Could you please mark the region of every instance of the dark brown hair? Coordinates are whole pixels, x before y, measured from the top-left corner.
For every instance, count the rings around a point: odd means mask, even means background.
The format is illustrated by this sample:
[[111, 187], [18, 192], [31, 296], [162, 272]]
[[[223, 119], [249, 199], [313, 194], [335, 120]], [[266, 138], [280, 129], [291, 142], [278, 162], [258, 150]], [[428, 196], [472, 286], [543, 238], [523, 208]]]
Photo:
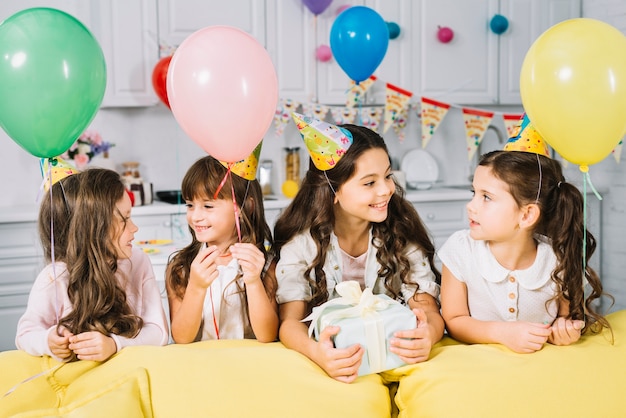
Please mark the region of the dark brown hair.
[[[585, 320], [587, 326], [596, 322], [602, 327], [610, 328], [608, 321], [600, 314], [595, 311], [593, 301], [605, 294], [600, 280], [597, 274], [588, 264], [596, 248], [596, 241], [593, 235], [585, 229], [584, 216], [584, 200], [579, 188], [565, 181], [559, 161], [544, 156], [527, 152], [494, 151], [482, 156], [479, 165], [490, 168], [494, 176], [506, 183], [511, 194], [519, 207], [536, 202], [540, 210], [540, 216], [534, 232], [550, 239], [552, 248], [557, 258], [557, 266], [550, 276], [558, 290], [554, 300], [566, 300], [569, 305], [569, 318], [574, 319]], [[588, 281], [591, 291], [585, 300], [583, 277]], [[583, 266], [583, 242], [586, 248]]]
[[[265, 219], [262, 193], [261, 188], [257, 180], [250, 181], [231, 173], [227, 169], [221, 162], [210, 156], [206, 156], [196, 161], [188, 170], [183, 179], [181, 190], [182, 198], [186, 201], [190, 201], [196, 198], [213, 201], [215, 192], [219, 189], [216, 199], [232, 201], [232, 186], [240, 213], [241, 241], [255, 244], [268, 260], [268, 252], [265, 247], [271, 247], [272, 243], [271, 231]], [[168, 265], [167, 278], [168, 284], [174, 291], [177, 297], [182, 298], [188, 283], [191, 263], [199, 252], [203, 244], [197, 240], [193, 229], [189, 227], [192, 238], [191, 243], [171, 256]], [[263, 273], [261, 278], [267, 293], [272, 299], [275, 295], [276, 287], [273, 276]], [[221, 184], [226, 177], [226, 183]]]
[[[275, 254], [279, 256], [281, 247], [295, 236], [308, 230], [317, 246], [317, 254], [313, 262], [304, 273], [305, 278], [309, 281], [313, 291], [313, 295], [310, 305], [314, 307], [328, 300], [328, 293], [325, 274], [323, 270], [335, 221], [333, 209], [334, 195], [333, 190], [337, 190], [354, 175], [357, 161], [364, 152], [373, 149], [382, 149], [388, 154], [386, 145], [382, 137], [368, 128], [349, 124], [341, 126], [352, 133], [353, 143], [345, 154], [332, 169], [325, 172], [319, 171], [311, 161], [300, 190], [290, 204], [281, 214], [277, 221], [275, 229]], [[415, 245], [426, 255], [438, 284], [441, 276], [434, 264], [435, 249], [428, 232], [413, 205], [404, 198], [404, 191], [396, 183], [396, 191], [389, 201], [387, 219], [380, 223], [372, 223], [372, 244], [377, 247], [377, 260], [381, 266], [379, 276], [383, 278], [387, 291], [395, 298], [400, 298], [400, 285], [407, 281], [411, 271], [410, 263], [405, 254], [408, 245]], [[310, 278], [310, 272], [314, 272], [314, 279]]]

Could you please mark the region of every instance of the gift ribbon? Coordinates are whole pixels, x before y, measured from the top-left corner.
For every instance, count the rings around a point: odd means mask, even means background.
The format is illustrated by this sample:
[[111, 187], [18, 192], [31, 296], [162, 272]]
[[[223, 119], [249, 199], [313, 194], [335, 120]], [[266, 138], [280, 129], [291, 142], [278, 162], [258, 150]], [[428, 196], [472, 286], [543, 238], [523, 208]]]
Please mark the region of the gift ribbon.
[[[311, 314], [301, 321], [311, 321], [309, 328], [309, 337], [317, 327], [318, 332], [327, 326], [341, 319], [360, 317], [364, 320], [364, 326], [369, 364], [372, 372], [383, 370], [386, 363], [386, 338], [382, 318], [378, 312], [385, 309], [392, 304], [399, 303], [394, 300], [381, 298], [373, 294], [370, 287], [362, 291], [358, 282], [354, 281], [345, 281], [337, 284], [335, 288], [340, 297], [332, 299], [313, 309]], [[333, 306], [346, 306], [345, 309], [337, 310], [324, 314], [325, 309]]]

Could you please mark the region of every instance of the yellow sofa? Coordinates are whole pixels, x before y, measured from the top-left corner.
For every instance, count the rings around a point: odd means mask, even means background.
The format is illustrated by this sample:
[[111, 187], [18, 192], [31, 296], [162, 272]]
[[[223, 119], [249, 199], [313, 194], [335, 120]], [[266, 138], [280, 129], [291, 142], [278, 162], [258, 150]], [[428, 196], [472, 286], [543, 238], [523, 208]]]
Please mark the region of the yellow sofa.
[[565, 347], [547, 345], [535, 354], [517, 354], [499, 345], [464, 345], [446, 337], [434, 347], [429, 361], [376, 375], [363, 376], [351, 385], [332, 380], [310, 360], [278, 343], [262, 344], [255, 341], [213, 341], [162, 347], [127, 347], [105, 363], [89, 362], [59, 363], [47, 357], [33, 357], [18, 351], [0, 352], [0, 416], [35, 417], [63, 416], [68, 417], [151, 417], [387, 417], [393, 415], [406, 418], [423, 417], [624, 417], [626, 413], [626, 310], [607, 316], [613, 327], [613, 344], [610, 334], [586, 335], [576, 344]]

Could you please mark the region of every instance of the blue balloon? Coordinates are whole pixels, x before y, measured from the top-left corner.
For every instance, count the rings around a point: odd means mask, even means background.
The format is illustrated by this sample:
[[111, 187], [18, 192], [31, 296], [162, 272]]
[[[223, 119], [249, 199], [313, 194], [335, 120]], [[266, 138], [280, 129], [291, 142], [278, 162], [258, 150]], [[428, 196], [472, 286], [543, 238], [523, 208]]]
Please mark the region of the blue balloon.
[[354, 6], [343, 11], [335, 20], [331, 28], [330, 37], [330, 46], [334, 57], [339, 65], [348, 76], [357, 83], [368, 79], [380, 65], [386, 53], [389, 41], [389, 32], [388, 25], [377, 12], [370, 8], [362, 6]]

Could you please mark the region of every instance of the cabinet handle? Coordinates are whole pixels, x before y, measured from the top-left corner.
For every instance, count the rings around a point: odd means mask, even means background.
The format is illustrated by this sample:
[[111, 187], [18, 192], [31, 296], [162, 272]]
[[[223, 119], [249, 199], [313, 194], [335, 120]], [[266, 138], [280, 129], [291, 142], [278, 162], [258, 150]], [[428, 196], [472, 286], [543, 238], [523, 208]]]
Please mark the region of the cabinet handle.
[[163, 224], [163, 226], [168, 228], [172, 226], [172, 222], [170, 221], [164, 221]]
[[436, 217], [434, 213], [428, 213], [426, 217], [427, 217], [428, 220], [434, 220]]

